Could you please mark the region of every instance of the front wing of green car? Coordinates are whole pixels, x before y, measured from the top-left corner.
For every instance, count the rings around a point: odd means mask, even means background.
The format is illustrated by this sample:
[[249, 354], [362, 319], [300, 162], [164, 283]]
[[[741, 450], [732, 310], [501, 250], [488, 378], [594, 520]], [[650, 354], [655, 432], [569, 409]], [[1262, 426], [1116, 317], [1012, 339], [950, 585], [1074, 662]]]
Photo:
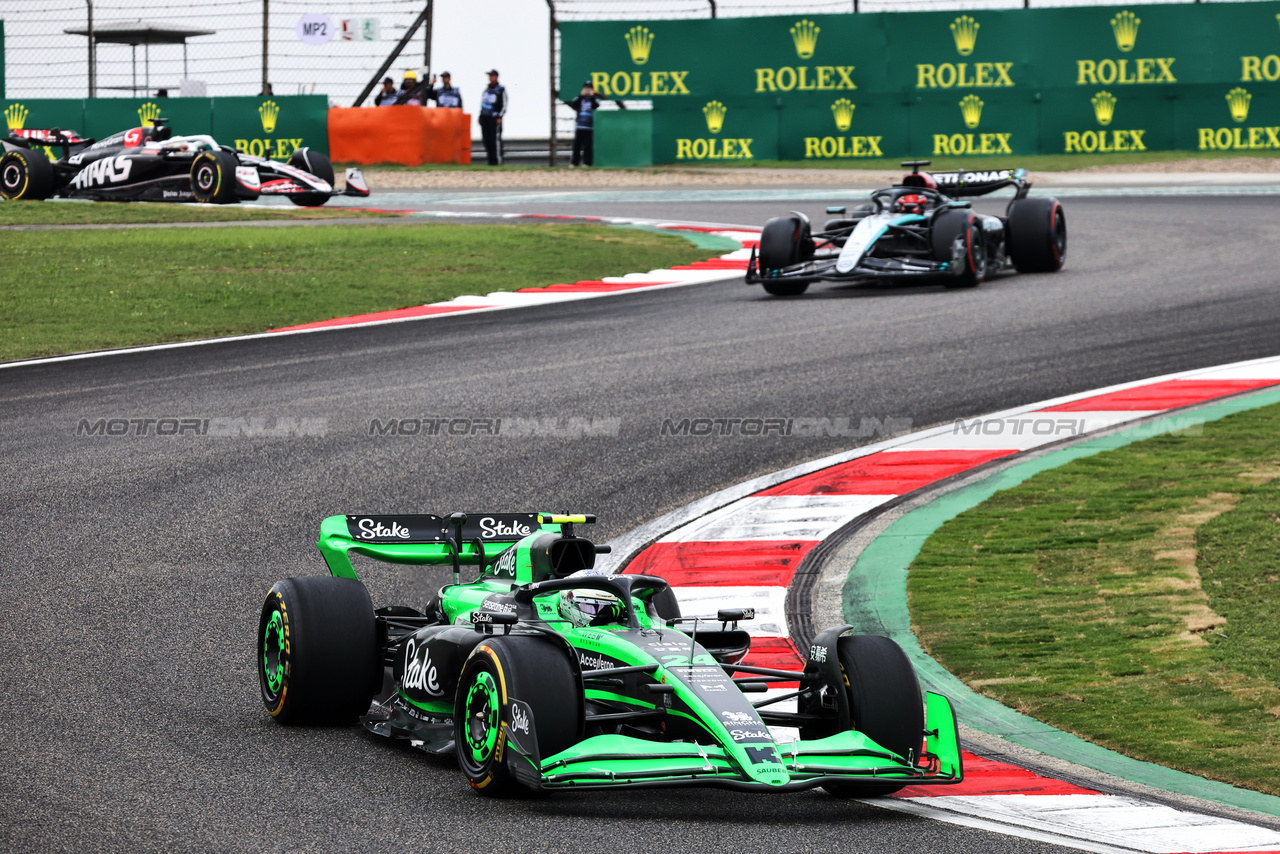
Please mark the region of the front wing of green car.
[[954, 713], [947, 697], [929, 691], [926, 695], [927, 732], [921, 757], [905, 758], [885, 749], [857, 731], [848, 731], [824, 738], [752, 746], [750, 757], [766, 767], [746, 767], [739, 757], [723, 746], [689, 742], [661, 743], [620, 735], [600, 735], [586, 739], [557, 754], [540, 759], [536, 754], [535, 722], [526, 706], [515, 717], [522, 727], [507, 726], [508, 763], [516, 777], [531, 788], [546, 789], [616, 787], [716, 786], [757, 791], [793, 791], [827, 785], [883, 783], [887, 786], [960, 783], [963, 778], [963, 767]]

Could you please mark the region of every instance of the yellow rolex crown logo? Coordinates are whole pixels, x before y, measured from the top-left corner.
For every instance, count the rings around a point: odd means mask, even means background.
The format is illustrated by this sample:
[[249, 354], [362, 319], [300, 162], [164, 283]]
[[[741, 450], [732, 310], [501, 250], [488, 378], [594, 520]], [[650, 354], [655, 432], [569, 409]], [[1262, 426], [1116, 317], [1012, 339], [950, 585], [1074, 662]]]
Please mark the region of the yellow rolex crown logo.
[[969, 56], [973, 51], [976, 43], [977, 33], [980, 26], [971, 16], [963, 15], [956, 19], [950, 26], [958, 53], [963, 56]]
[[1117, 99], [1107, 91], [1100, 91], [1091, 100], [1098, 123], [1104, 126], [1109, 125], [1113, 117]]
[[815, 54], [817, 39], [821, 29], [815, 23], [803, 18], [791, 27], [790, 31], [799, 59], [809, 59]]
[[984, 102], [975, 95], [971, 94], [966, 96], [959, 103], [965, 124], [969, 128], [976, 128], [979, 123]]
[[1232, 119], [1238, 123], [1244, 122], [1247, 118], [1251, 100], [1251, 95], [1244, 88], [1236, 87], [1229, 92], [1226, 96]]
[[727, 109], [720, 101], [714, 100], [709, 102], [703, 107], [703, 111], [709, 132], [713, 133], [719, 133], [722, 128]]
[[8, 129], [13, 130], [22, 129], [29, 112], [22, 104], [14, 103], [9, 106], [4, 112]]
[[268, 100], [262, 103], [258, 109], [260, 116], [263, 129], [265, 133], [273, 133], [275, 129], [279, 112], [279, 106], [273, 101]]
[[1134, 48], [1138, 30], [1141, 20], [1133, 13], [1127, 10], [1119, 13], [1112, 19], [1110, 23], [1113, 30], [1118, 48], [1123, 52], [1129, 52]]
[[137, 111], [140, 121], [143, 126], [150, 126], [154, 125], [154, 121], [161, 116], [161, 108], [153, 102], [146, 102]]
[[655, 36], [646, 26], [635, 26], [630, 29], [624, 37], [629, 49], [632, 61], [638, 65], [643, 65], [648, 61], [652, 44]]
[[834, 102], [831, 107], [837, 129], [842, 132], [848, 131], [851, 126], [855, 105], [846, 98], [841, 98]]

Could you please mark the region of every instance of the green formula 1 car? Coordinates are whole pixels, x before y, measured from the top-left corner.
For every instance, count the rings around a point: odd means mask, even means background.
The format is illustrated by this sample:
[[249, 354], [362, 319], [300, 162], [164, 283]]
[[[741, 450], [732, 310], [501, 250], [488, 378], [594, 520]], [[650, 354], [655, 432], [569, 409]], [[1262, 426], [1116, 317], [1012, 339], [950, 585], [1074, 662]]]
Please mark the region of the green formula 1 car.
[[[812, 642], [803, 672], [743, 665], [752, 639], [737, 623], [755, 616], [750, 609], [723, 610], [713, 617], [681, 617], [675, 596], [663, 579], [640, 575], [609, 575], [594, 569], [596, 555], [608, 550], [572, 532], [595, 517], [542, 514], [456, 514], [450, 516], [335, 516], [324, 520], [319, 545], [332, 576], [290, 578], [274, 584], [263, 606], [257, 635], [261, 696], [272, 717], [285, 724], [360, 721], [369, 731], [436, 753], [456, 752], [463, 773], [476, 791], [497, 796], [526, 789], [708, 785], [759, 791], [789, 791], [820, 786], [837, 795], [861, 797], [887, 794], [908, 785], [958, 783], [963, 773], [954, 714], [946, 697], [929, 692], [923, 702], [911, 662], [891, 639], [844, 635], [849, 625], [827, 629]], [[463, 564], [480, 568], [476, 581], [446, 585], [420, 610], [403, 606], [375, 607], [352, 567], [351, 552], [397, 564], [452, 566], [457, 580]], [[799, 730], [798, 739], [776, 739], [769, 726]], [[778, 710], [788, 700], [796, 711]]]

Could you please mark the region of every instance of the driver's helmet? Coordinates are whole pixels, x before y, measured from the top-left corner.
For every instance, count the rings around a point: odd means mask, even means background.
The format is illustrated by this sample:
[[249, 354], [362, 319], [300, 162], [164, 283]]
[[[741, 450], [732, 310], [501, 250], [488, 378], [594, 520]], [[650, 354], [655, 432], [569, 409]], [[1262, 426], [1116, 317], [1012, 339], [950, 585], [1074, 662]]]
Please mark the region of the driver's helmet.
[[578, 627], [607, 624], [620, 621], [623, 617], [623, 604], [616, 596], [604, 591], [593, 589], [580, 588], [561, 591], [559, 595], [558, 609], [561, 618]]
[[928, 203], [928, 199], [924, 194], [909, 193], [901, 196], [895, 201], [892, 209], [894, 213], [923, 214]]

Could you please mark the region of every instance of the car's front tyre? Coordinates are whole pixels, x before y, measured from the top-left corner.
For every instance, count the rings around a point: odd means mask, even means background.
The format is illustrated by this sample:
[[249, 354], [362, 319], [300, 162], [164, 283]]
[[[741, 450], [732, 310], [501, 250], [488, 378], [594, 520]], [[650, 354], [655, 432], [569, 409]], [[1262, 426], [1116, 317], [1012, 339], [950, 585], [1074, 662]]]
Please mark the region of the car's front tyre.
[[[845, 685], [833, 687], [847, 692], [854, 729], [906, 760], [920, 757], [925, 720], [920, 688], [912, 663], [900, 646], [890, 638], [864, 635], [842, 637], [837, 640], [837, 650]], [[903, 783], [838, 783], [823, 786], [829, 793], [841, 797], [876, 797], [891, 794], [903, 788]], [[812, 724], [801, 729], [801, 739], [822, 738], [836, 733], [833, 724]]]
[[[764, 226], [759, 243], [758, 257], [761, 274], [767, 278], [771, 272], [780, 270], [811, 258], [815, 249], [808, 223], [796, 215], [771, 218]], [[766, 278], [763, 284], [767, 293], [776, 296], [794, 296], [804, 292], [810, 282], [799, 280], [771, 280]]]
[[[335, 174], [330, 160], [324, 155], [307, 148], [299, 148], [290, 157], [288, 164], [307, 172], [327, 182], [333, 188], [335, 180]], [[298, 206], [322, 206], [331, 198], [331, 194], [315, 192], [301, 192], [288, 195], [289, 200]]]
[[[562, 646], [540, 637], [502, 636], [484, 641], [473, 650], [463, 666], [455, 700], [455, 740], [459, 766], [474, 791], [489, 796], [510, 796], [524, 791], [510, 764], [527, 760], [509, 753], [508, 739], [512, 730], [536, 736], [537, 751], [543, 759], [567, 749], [583, 737], [584, 695]], [[533, 721], [514, 711], [517, 699], [528, 708]]]
[[936, 219], [932, 231], [932, 247], [935, 260], [951, 262], [952, 266], [943, 285], [953, 288], [969, 288], [978, 286], [986, 278], [988, 271], [988, 261], [985, 235], [978, 217], [971, 210], [947, 210]]
[[346, 724], [367, 710], [374, 695], [381, 686], [383, 674], [373, 607], [367, 590], [359, 580], [346, 578], [314, 576], [285, 579], [275, 584], [265, 599], [259, 621], [257, 666], [261, 696], [269, 713], [281, 724]]

